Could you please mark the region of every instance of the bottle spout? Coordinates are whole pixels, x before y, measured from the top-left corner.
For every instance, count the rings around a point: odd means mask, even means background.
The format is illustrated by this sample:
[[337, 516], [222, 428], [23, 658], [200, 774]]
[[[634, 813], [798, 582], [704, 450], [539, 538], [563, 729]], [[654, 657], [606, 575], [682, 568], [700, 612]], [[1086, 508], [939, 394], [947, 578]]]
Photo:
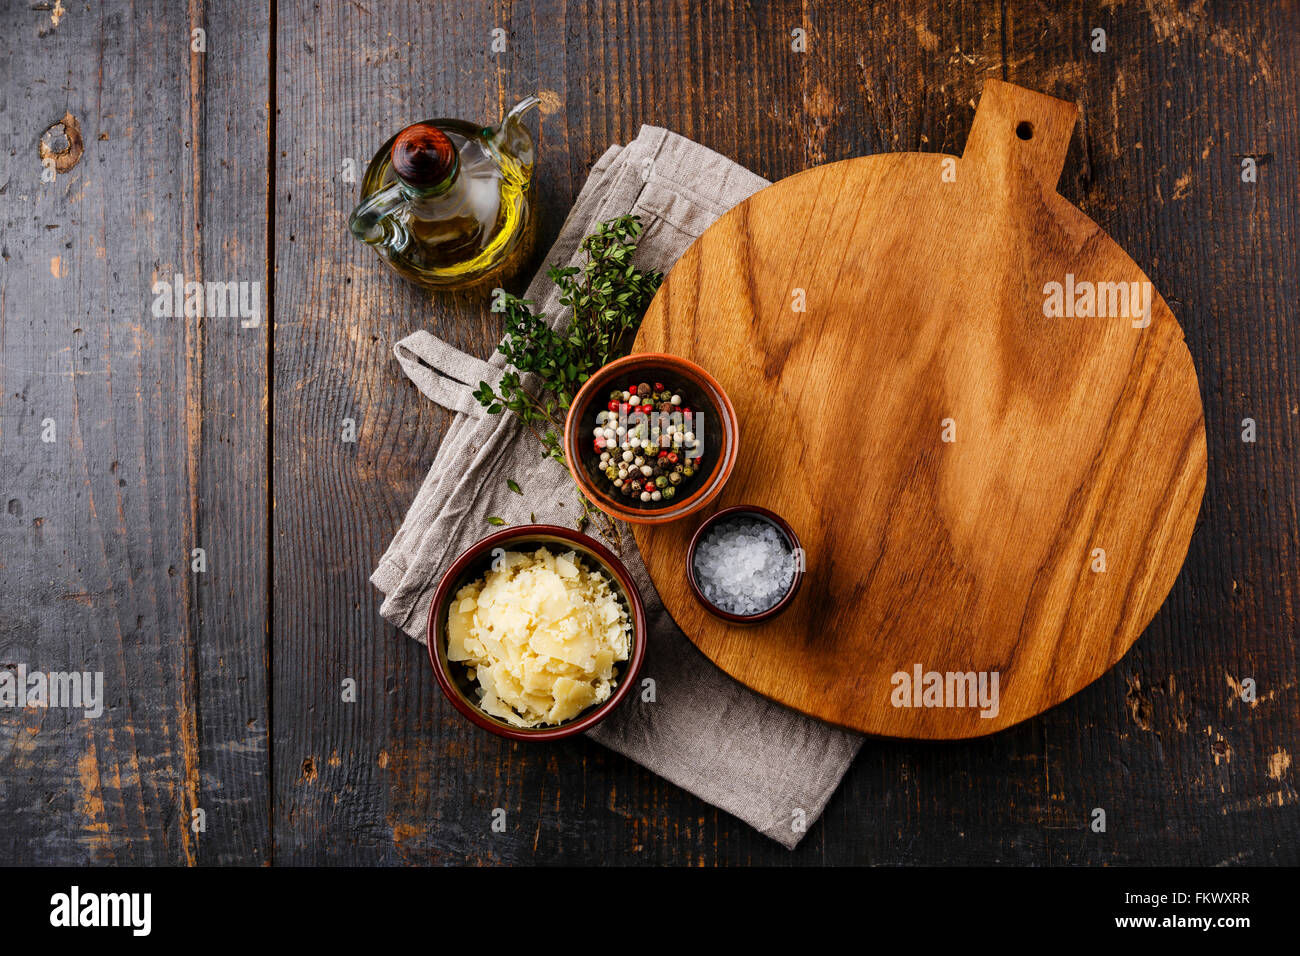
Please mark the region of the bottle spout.
[[520, 122], [523, 115], [533, 108], [540, 106], [541, 100], [540, 96], [533, 94], [525, 97], [507, 112], [502, 123], [515, 122]]
[[498, 126], [485, 131], [491, 144], [497, 152], [513, 159], [526, 168], [531, 168], [534, 159], [533, 138], [523, 122], [524, 115], [540, 105], [541, 99], [536, 95], [529, 95], [518, 102], [507, 112]]

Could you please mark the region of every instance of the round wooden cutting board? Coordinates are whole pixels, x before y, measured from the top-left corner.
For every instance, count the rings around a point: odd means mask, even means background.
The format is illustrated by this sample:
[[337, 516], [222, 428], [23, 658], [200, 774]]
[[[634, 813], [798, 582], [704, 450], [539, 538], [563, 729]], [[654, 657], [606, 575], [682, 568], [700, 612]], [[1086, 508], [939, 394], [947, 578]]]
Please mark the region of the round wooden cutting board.
[[[1087, 686], [1120, 658], [1147, 625], [1169, 591], [1187, 551], [1206, 481], [1206, 436], [1196, 374], [1178, 322], [1144, 275], [1104, 231], [1055, 192], [1077, 112], [1071, 104], [990, 79], [962, 158], [913, 153], [880, 155], [817, 167], [766, 188], [719, 219], [673, 267], [644, 319], [634, 349], [677, 353], [701, 364], [728, 390], [740, 420], [740, 457], [722, 497], [703, 513], [665, 526], [633, 528], [644, 560], [671, 616], [707, 657], [752, 689], [815, 717], [872, 734], [946, 740], [991, 733], [1039, 713]], [[744, 629], [715, 619], [696, 603], [685, 583], [684, 555], [692, 532], [712, 510], [746, 502], [783, 514], [803, 540], [808, 574], [794, 603], [771, 623]]]

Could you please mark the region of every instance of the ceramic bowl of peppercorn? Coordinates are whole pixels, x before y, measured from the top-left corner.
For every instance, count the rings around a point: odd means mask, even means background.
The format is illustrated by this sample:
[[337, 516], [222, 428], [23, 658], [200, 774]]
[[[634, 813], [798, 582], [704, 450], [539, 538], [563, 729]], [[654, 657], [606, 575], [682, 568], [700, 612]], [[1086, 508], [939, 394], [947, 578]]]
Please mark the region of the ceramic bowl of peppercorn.
[[658, 524], [676, 520], [704, 508], [719, 495], [730, 476], [738, 454], [739, 434], [735, 408], [718, 382], [700, 366], [681, 357], [663, 353], [637, 353], [605, 365], [586, 382], [569, 407], [564, 436], [567, 463], [577, 485], [593, 504], [616, 518], [635, 524]]

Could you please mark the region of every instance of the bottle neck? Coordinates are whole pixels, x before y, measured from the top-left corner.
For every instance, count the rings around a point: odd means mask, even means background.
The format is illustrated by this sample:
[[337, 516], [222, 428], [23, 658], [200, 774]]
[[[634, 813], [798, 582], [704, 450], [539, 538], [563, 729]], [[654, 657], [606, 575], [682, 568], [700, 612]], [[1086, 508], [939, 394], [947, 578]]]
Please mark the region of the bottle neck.
[[399, 173], [395, 173], [407, 197], [413, 200], [433, 198], [451, 192], [459, 179], [460, 165], [458, 159], [443, 179], [431, 185], [423, 186], [409, 181]]

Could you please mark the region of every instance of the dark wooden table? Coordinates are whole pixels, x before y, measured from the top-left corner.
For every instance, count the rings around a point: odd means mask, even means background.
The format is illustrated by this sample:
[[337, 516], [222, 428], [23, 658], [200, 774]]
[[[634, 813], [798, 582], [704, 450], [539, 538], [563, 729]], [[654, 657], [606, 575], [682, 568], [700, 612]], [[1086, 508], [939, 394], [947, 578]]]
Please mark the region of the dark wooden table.
[[[1300, 12], [1294, 4], [674, 2], [390, 3], [368, 0], [275, 3], [48, 0], [8, 4], [0, 15], [0, 217], [0, 668], [103, 671], [107, 705], [98, 720], [60, 708], [0, 708], [0, 863], [266, 864], [499, 862], [1212, 864], [1300, 862], [1300, 677], [1296, 649], [1300, 567], [1300, 324], [1297, 320]], [[486, 357], [501, 334], [481, 295], [428, 297], [392, 276], [344, 228], [358, 189], [349, 177], [397, 127], [435, 114], [494, 121], [519, 95], [544, 90], [540, 174], [545, 232], [553, 237], [596, 156], [650, 122], [694, 138], [773, 180], [821, 163], [894, 149], [961, 153], [985, 78], [999, 77], [1078, 102], [1083, 111], [1059, 190], [1101, 224], [1151, 277], [1181, 320], [1200, 375], [1209, 442], [1209, 488], [1184, 571], [1149, 630], [1111, 673], [1051, 712], [992, 738], [945, 746], [869, 740], [821, 820], [793, 854], [601, 746], [581, 739], [537, 750], [483, 735], [454, 713], [433, 684], [423, 649], [383, 622], [369, 576], [430, 464], [450, 418], [407, 384], [390, 352], [394, 341], [420, 327]], [[260, 283], [264, 321], [155, 315], [153, 283], [180, 273], [188, 280]], [[495, 807], [507, 809], [506, 832], [490, 829]], [[340, 440], [345, 418], [357, 422], [358, 442]], [[1257, 442], [1242, 442], [1244, 418], [1256, 421]], [[792, 51], [793, 29], [806, 30], [807, 51]], [[1242, 182], [1243, 159], [1255, 161], [1257, 182]], [[193, 548], [205, 549], [206, 571], [192, 571]], [[43, 182], [42, 140], [56, 173]], [[509, 50], [490, 49], [499, 26]]]

